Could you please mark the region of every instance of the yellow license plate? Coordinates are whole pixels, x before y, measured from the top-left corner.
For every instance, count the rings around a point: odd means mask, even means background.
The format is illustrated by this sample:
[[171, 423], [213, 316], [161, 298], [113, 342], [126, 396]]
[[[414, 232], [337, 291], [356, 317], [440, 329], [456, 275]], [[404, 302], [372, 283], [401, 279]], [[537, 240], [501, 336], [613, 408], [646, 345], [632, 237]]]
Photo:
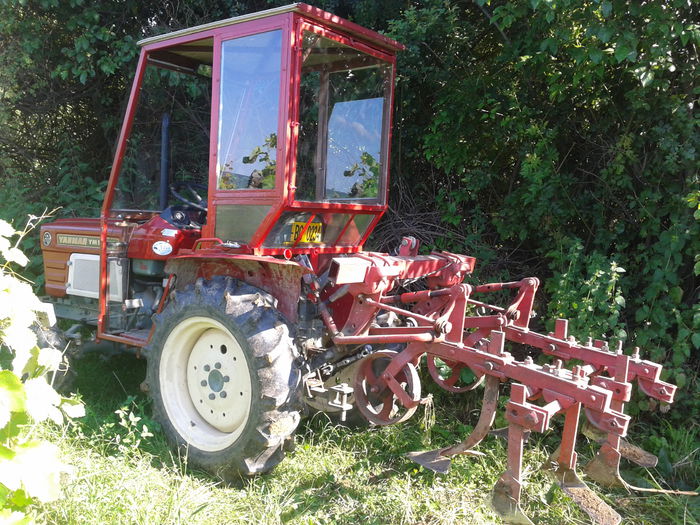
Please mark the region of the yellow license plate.
[[302, 243], [322, 243], [322, 223], [311, 222], [300, 240], [299, 237], [303, 230], [307, 222], [293, 222], [291, 226], [291, 241], [287, 244]]

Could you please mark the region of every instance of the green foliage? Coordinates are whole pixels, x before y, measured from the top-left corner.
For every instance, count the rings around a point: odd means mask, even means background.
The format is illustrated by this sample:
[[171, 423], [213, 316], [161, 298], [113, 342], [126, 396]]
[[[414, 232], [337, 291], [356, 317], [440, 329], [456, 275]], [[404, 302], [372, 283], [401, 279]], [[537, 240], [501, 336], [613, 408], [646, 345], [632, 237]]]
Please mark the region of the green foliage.
[[56, 371], [62, 358], [61, 351], [54, 348], [39, 348], [32, 326], [38, 322], [36, 313], [42, 310], [42, 306], [28, 284], [20, 279], [11, 269], [10, 264], [26, 265], [28, 260], [17, 247], [19, 239], [12, 245], [10, 240], [18, 234], [7, 222], [0, 220], [0, 303], [0, 399], [0, 520], [4, 523], [31, 523], [31, 505], [55, 500], [59, 495], [61, 472], [68, 472], [68, 467], [61, 462], [55, 445], [34, 438], [34, 425], [48, 419], [59, 425], [64, 422], [64, 417], [78, 417], [84, 414], [83, 406], [75, 399], [61, 398], [47, 381], [46, 373]]
[[553, 277], [546, 282], [545, 291], [549, 293], [548, 314], [551, 324], [549, 328], [553, 330], [553, 319], [562, 318], [570, 318], [569, 330], [580, 338], [588, 338], [611, 337], [619, 341], [624, 341], [628, 338], [620, 318], [626, 303], [619, 286], [619, 282], [625, 270], [598, 252], [586, 255], [581, 241], [577, 239], [570, 241], [563, 241], [561, 249], [548, 254], [552, 261]]
[[[391, 35], [409, 46], [399, 61], [399, 140], [409, 142], [432, 164], [428, 170], [418, 161], [414, 172], [406, 175], [417, 190], [432, 184], [444, 222], [460, 233], [444, 248], [469, 252], [487, 262], [478, 274], [482, 280], [509, 270], [512, 277], [536, 275], [543, 279], [548, 316], [572, 316], [572, 329], [578, 337], [605, 335], [625, 340], [627, 347], [640, 345], [643, 356], [666, 364], [666, 378], [684, 386], [678, 395], [681, 404], [699, 411], [692, 378], [698, 374], [698, 334], [697, 276], [700, 271], [700, 230], [698, 222], [698, 153], [700, 142], [695, 114], [697, 91], [698, 4], [682, 2], [539, 2], [481, 1], [467, 5], [435, 0], [408, 9], [390, 24]], [[428, 133], [410, 127], [420, 119], [429, 129]], [[671, 412], [685, 417], [682, 407]]]

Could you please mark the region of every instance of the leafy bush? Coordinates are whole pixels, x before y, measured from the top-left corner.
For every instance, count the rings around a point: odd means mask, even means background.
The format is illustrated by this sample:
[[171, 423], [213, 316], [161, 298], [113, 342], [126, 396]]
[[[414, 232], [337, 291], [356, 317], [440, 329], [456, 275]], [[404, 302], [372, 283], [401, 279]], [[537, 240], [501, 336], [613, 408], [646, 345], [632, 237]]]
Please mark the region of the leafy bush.
[[553, 320], [559, 318], [570, 318], [569, 330], [579, 338], [607, 336], [623, 342], [628, 338], [621, 320], [621, 315], [625, 305], [625, 300], [620, 287], [620, 280], [625, 271], [618, 264], [599, 253], [585, 254], [583, 244], [579, 239], [564, 241], [560, 250], [550, 252], [553, 275], [545, 284], [545, 291], [549, 294], [548, 315], [551, 330], [553, 327]]
[[[700, 136], [697, 132], [697, 47], [700, 42], [698, 5], [681, 1], [639, 3], [619, 1], [479, 1], [468, 3], [432, 0], [411, 6], [390, 23], [390, 34], [409, 47], [399, 58], [398, 112], [395, 151], [412, 150], [423, 155], [420, 161], [404, 157], [402, 175], [416, 191], [432, 186], [424, 195], [442, 211], [443, 221], [457, 231], [446, 250], [467, 252], [480, 258], [479, 279], [500, 279], [505, 268], [513, 279], [533, 275], [541, 278], [549, 316], [572, 317], [572, 332], [579, 337], [606, 335], [625, 340], [625, 347], [640, 346], [643, 357], [665, 364], [665, 379], [680, 385], [677, 402], [697, 415], [700, 409], [695, 382], [700, 370], [700, 308], [697, 303], [700, 250], [698, 155]], [[687, 412], [678, 406], [669, 415], [685, 419]], [[412, 127], [423, 118], [425, 128]]]
[[[31, 523], [31, 506], [38, 502], [49, 502], [59, 497], [60, 475], [70, 469], [59, 460], [57, 446], [34, 438], [34, 425], [48, 420], [61, 425], [67, 417], [81, 417], [84, 413], [82, 404], [78, 400], [61, 397], [47, 381], [47, 374], [56, 371], [62, 359], [61, 350], [54, 348], [38, 348], [36, 335], [32, 328], [38, 321], [37, 313], [45, 311], [29, 285], [12, 271], [10, 264], [26, 265], [28, 260], [17, 246], [29, 229], [17, 233], [7, 221], [0, 220], [0, 339], [0, 523]], [[17, 236], [14, 245], [10, 240]]]

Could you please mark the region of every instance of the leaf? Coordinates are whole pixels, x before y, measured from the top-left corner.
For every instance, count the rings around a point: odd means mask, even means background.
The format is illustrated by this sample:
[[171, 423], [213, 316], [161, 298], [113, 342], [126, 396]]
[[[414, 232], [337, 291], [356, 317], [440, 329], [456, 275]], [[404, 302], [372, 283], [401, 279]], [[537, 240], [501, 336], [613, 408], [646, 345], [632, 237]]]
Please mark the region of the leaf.
[[612, 12], [612, 3], [606, 0], [601, 3], [601, 11], [602, 15], [606, 18], [608, 18]]
[[[20, 412], [25, 410], [25, 406], [26, 396], [23, 385], [18, 377], [12, 372], [8, 370], [2, 370], [0, 373], [0, 396], [0, 406], [4, 405], [8, 408], [10, 412]], [[0, 424], [0, 428], [5, 426]]]
[[700, 349], [700, 333], [695, 332], [691, 337], [691, 340], [693, 344], [696, 349]]
[[654, 75], [653, 71], [649, 69], [645, 69], [639, 76], [640, 81], [643, 87], [648, 87], [654, 79]]
[[16, 490], [22, 487], [28, 495], [42, 502], [48, 502], [57, 499], [60, 495], [60, 476], [62, 472], [69, 472], [70, 468], [58, 459], [58, 448], [53, 444], [42, 442], [30, 442], [17, 448], [15, 457], [11, 460], [0, 461], [0, 482], [12, 490]]
[[679, 287], [674, 287], [669, 290], [669, 295], [672, 301], [676, 304], [680, 304], [682, 300], [683, 292], [683, 290]]
[[607, 26], [602, 26], [598, 31], [597, 36], [598, 34], [598, 38], [604, 43], [607, 43], [613, 35], [614, 31], [611, 27]]
[[594, 64], [599, 64], [601, 61], [603, 57], [603, 53], [601, 50], [597, 49], [593, 49], [589, 51], [589, 56], [591, 60]]
[[674, 379], [676, 384], [679, 389], [682, 389], [687, 383], [687, 377], [685, 373], [681, 372], [677, 374], [676, 374]]
[[23, 252], [16, 247], [12, 247], [2, 253], [4, 258], [9, 262], [18, 264], [23, 267], [28, 264], [29, 260]]
[[685, 30], [680, 33], [680, 37], [682, 45], [682, 46], [686, 46], [689, 40], [691, 35], [690, 31], [685, 31]]
[[0, 237], [11, 237], [17, 233], [12, 226], [7, 221], [0, 219]]
[[618, 63], [623, 61], [628, 58], [632, 50], [624, 43], [618, 44], [615, 48], [614, 55]]
[[23, 525], [32, 523], [32, 518], [19, 511], [13, 511], [9, 509], [2, 509], [0, 512], [0, 522], [4, 525]]
[[0, 430], [0, 441], [5, 441], [18, 436], [29, 423], [29, 419], [25, 411], [13, 412], [9, 424]]
[[64, 398], [61, 403], [60, 407], [69, 418], [77, 418], [85, 416], [85, 407], [83, 403], [79, 400], [74, 398]]
[[25, 491], [20, 489], [13, 492], [8, 502], [12, 507], [17, 508], [25, 508], [34, 502], [25, 492]]
[[31, 418], [35, 421], [42, 421], [49, 419], [59, 424], [63, 421], [62, 414], [58, 411], [57, 407], [61, 401], [61, 397], [56, 392], [46, 381], [44, 377], [27, 380], [24, 385], [26, 393], [26, 409]]

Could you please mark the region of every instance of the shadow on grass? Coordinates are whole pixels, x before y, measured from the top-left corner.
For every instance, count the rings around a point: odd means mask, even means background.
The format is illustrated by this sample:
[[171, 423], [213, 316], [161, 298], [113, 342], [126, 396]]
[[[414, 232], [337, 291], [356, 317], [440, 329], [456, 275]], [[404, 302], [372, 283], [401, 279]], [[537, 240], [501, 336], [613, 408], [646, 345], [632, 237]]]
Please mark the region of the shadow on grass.
[[[441, 477], [414, 464], [404, 456], [407, 452], [441, 447], [456, 443], [467, 435], [477, 418], [480, 405], [480, 392], [458, 396], [436, 393], [436, 424], [432, 427], [421, 420], [421, 411], [409, 422], [398, 427], [380, 428], [348, 428], [337, 425], [322, 413], [303, 420], [297, 434], [297, 444], [303, 449], [291, 455], [280, 469], [258, 477], [225, 484], [198, 469], [188, 467], [186, 459], [171, 451], [150, 415], [150, 400], [139, 388], [146, 375], [146, 361], [126, 352], [113, 352], [106, 348], [88, 353], [75, 363], [77, 374], [75, 387], [85, 403], [87, 415], [80, 423], [83, 433], [107, 443], [110, 436], [103, 434], [124, 432], [115, 413], [127, 404], [153, 432], [154, 436], [141, 442], [140, 449], [152, 456], [152, 464], [182, 473], [203, 484], [217, 483], [224, 490], [239, 490], [247, 493], [274, 494], [271, 485], [286, 483], [285, 490], [298, 505], [286, 507], [279, 517], [282, 522], [297, 522], [308, 515], [322, 515], [332, 499], [347, 499], [356, 505], [377, 508], [377, 493], [390, 498], [387, 485], [403, 483], [415, 490], [429, 492], [433, 485], [447, 487], [447, 482], [463, 489], [462, 480], [469, 478], [480, 480], [480, 494], [485, 498], [505, 465], [505, 444], [489, 437], [480, 447], [488, 456], [480, 459], [458, 459], [448, 477]], [[698, 431], [673, 428], [655, 420], [653, 429], [637, 428], [651, 451], [662, 450], [660, 468], [652, 472], [654, 476], [670, 478], [678, 488], [696, 488], [698, 477]], [[630, 497], [617, 490], [598, 489], [600, 493], [607, 495], [613, 505], [631, 520], [674, 520], [686, 512], [692, 517], [700, 515], [698, 500], [673, 499], [661, 496], [645, 498]], [[546, 523], [554, 523], [561, 516], [546, 509], [551, 503], [559, 503], [557, 493], [542, 485], [528, 500], [528, 507]], [[527, 448], [552, 451], [558, 443], [561, 430], [557, 421], [552, 432], [534, 438]], [[650, 472], [624, 465], [625, 475], [633, 482], [649, 477]], [[598, 448], [579, 442], [583, 463]], [[321, 456], [347, 453], [346, 460], [329, 459]], [[118, 453], [118, 448], [107, 446], [108, 453]], [[424, 500], [419, 493], [413, 496], [418, 501]], [[542, 476], [532, 474], [531, 482]]]

